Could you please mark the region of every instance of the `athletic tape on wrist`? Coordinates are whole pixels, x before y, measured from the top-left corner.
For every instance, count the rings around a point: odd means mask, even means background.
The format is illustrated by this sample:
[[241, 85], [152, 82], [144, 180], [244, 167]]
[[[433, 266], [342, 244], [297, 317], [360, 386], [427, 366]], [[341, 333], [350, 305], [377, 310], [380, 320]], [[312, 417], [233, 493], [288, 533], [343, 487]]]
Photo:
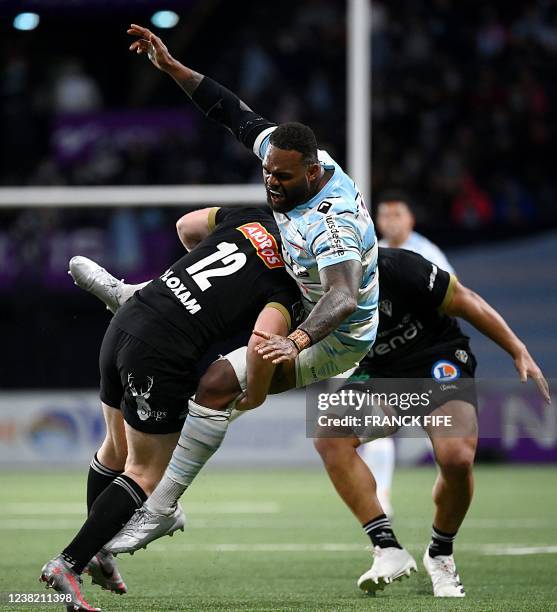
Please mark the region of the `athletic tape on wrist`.
[[299, 352], [309, 347], [312, 343], [311, 338], [307, 332], [302, 329], [298, 328], [286, 337], [291, 340], [294, 344]]

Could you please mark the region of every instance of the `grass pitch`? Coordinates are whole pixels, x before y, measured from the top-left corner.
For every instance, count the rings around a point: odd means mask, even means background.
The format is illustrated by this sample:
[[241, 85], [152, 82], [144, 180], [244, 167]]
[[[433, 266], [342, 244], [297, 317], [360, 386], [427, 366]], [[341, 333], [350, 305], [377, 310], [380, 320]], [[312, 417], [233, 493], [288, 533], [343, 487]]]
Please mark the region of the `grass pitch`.
[[[208, 468], [182, 500], [189, 520], [185, 533], [153, 543], [148, 550], [120, 557], [120, 567], [129, 588], [127, 596], [116, 596], [91, 586], [89, 577], [85, 577], [85, 598], [108, 611], [291, 611], [439, 611], [557, 611], [557, 471], [555, 467], [543, 468], [478, 467], [476, 498], [456, 543], [456, 560], [468, 596], [462, 600], [434, 600], [428, 578], [421, 565], [421, 557], [429, 538], [432, 513], [430, 494], [434, 476], [433, 468], [397, 470], [394, 489], [395, 529], [400, 540], [416, 557], [420, 571], [410, 579], [391, 586], [374, 598], [361, 593], [354, 582], [370, 565], [369, 541], [335, 494], [323, 471], [215, 471]], [[43, 592], [37, 580], [41, 565], [65, 547], [83, 520], [85, 474], [73, 473], [0, 473], [0, 592]], [[3, 605], [0, 610], [58, 610], [62, 605]]]

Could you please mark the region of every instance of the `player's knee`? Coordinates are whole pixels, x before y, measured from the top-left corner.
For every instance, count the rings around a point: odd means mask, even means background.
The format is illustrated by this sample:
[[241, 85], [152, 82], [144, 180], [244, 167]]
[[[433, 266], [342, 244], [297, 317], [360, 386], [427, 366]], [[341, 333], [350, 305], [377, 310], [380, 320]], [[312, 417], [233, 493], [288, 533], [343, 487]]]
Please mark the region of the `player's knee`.
[[320, 455], [324, 463], [328, 467], [333, 467], [340, 462], [350, 453], [354, 451], [354, 444], [350, 438], [331, 438], [324, 437], [314, 439], [314, 447]]
[[437, 460], [442, 472], [446, 475], [454, 477], [466, 477], [472, 471], [475, 457], [475, 445], [464, 441], [459, 441], [458, 443], [452, 444], [442, 452], [438, 453]]
[[125, 439], [121, 440], [109, 434], [107, 434], [97, 454], [99, 461], [105, 466], [114, 470], [123, 470], [127, 459], [127, 444]]

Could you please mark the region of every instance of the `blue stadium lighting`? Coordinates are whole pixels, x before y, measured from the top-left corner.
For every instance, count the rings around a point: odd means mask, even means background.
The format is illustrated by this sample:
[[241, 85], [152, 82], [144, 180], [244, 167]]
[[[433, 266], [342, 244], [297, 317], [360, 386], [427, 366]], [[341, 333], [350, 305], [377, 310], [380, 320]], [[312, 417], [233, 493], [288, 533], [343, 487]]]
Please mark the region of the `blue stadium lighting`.
[[173, 11], [159, 11], [153, 14], [151, 21], [154, 26], [163, 29], [168, 29], [176, 26], [179, 21], [179, 16]]
[[30, 31], [35, 29], [38, 25], [40, 21], [39, 14], [26, 12], [18, 14], [14, 19], [13, 23], [13, 27], [18, 30], [25, 31]]

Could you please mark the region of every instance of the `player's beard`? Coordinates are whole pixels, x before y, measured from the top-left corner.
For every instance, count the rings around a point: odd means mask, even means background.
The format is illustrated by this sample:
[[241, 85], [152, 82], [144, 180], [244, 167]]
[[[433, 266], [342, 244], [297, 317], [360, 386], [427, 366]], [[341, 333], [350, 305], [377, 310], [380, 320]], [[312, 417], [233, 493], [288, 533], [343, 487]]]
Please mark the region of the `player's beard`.
[[285, 213], [306, 202], [311, 198], [311, 194], [307, 185], [301, 185], [298, 187], [293, 187], [287, 192], [283, 187], [281, 190], [281, 197], [273, 199], [272, 195], [268, 189], [266, 188], [267, 202], [273, 211], [281, 213]]

